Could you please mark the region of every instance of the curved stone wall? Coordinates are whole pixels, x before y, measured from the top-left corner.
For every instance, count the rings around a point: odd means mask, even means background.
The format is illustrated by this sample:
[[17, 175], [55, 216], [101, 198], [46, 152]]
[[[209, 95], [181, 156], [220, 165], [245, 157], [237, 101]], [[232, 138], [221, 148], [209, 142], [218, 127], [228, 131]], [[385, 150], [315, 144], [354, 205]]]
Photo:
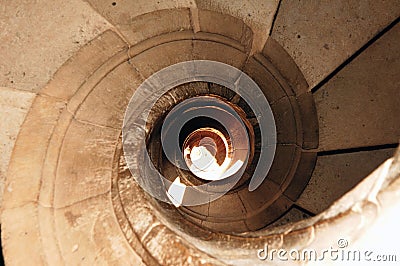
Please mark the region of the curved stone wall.
[[[57, 264], [208, 265], [249, 265], [264, 264], [257, 257], [257, 252], [267, 244], [271, 248], [325, 248], [339, 230], [342, 237], [353, 243], [362, 238], [363, 233], [393, 206], [397, 206], [399, 198], [399, 155], [388, 160], [349, 193], [320, 214], [311, 207], [303, 212], [312, 218], [278, 227], [273, 224], [294, 207], [307, 207], [313, 196], [313, 171], [320, 173], [317, 157], [330, 156], [330, 150], [360, 147], [353, 134], [347, 142], [332, 137], [326, 128], [332, 119], [327, 107], [321, 106], [322, 98], [328, 97], [324, 85], [314, 86], [324, 69], [330, 69], [338, 64], [326, 65], [314, 74], [303, 63], [304, 57], [286, 46], [286, 39], [279, 35], [283, 18], [273, 19], [278, 7], [278, 1], [244, 3], [238, 0], [228, 4], [223, 1], [196, 3], [192, 1], [163, 2], [147, 1], [140, 4], [128, 2], [88, 1], [93, 9], [114, 25], [76, 51], [56, 72], [49, 82], [38, 91], [20, 129], [8, 168], [2, 207], [2, 244], [7, 264]], [[252, 78], [262, 90], [270, 105], [275, 119], [277, 134], [277, 146], [273, 164], [263, 185], [252, 193], [245, 189], [236, 191], [212, 203], [179, 211], [171, 205], [156, 201], [143, 191], [132, 177], [124, 162], [121, 135], [125, 110], [136, 89], [152, 74], [173, 64], [191, 60], [211, 60], [234, 66]], [[383, 145], [393, 151], [396, 143], [390, 143], [399, 135], [395, 127], [389, 126], [384, 137], [370, 137], [364, 143]], [[400, 29], [395, 21], [387, 30], [395, 36]], [[393, 97], [387, 97], [391, 112], [396, 112]], [[387, 125], [397, 125], [395, 119], [387, 118]], [[322, 148], [319, 142], [320, 126], [323, 133]], [[273, 20], [278, 25], [269, 37]], [[340, 86], [340, 81], [336, 81], [331, 87]], [[284, 8], [288, 5], [284, 1], [279, 8]], [[226, 96], [226, 100], [233, 101], [233, 96]], [[306, 70], [306, 79], [300, 70]], [[204, 93], [211, 92], [208, 86]]]

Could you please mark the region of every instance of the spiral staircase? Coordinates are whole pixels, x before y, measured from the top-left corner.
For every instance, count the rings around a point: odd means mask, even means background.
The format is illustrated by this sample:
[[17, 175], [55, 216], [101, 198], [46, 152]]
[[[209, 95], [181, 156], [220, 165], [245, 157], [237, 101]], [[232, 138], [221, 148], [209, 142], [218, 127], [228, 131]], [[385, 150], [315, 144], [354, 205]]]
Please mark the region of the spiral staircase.
[[[399, 236], [395, 223], [400, 206], [400, 156], [396, 151], [400, 137], [400, 45], [400, 5], [395, 1], [352, 1], [322, 2], [275, 0], [271, 1], [142, 0], [134, 1], [57, 0], [30, 2], [16, 1], [0, 3], [0, 113], [3, 129], [0, 133], [2, 151], [0, 174], [3, 187], [1, 225], [3, 255], [6, 265], [87, 265], [265, 265], [256, 253], [266, 245], [278, 249], [327, 248], [344, 239], [354, 248], [371, 248], [371, 244], [394, 248], [378, 236]], [[139, 117], [154, 92], [143, 93], [136, 105], [130, 104], [131, 98], [142, 84], [156, 73], [181, 62], [222, 62], [250, 78], [266, 98], [267, 103], [260, 110], [270, 109], [275, 124], [276, 136], [274, 155], [264, 181], [253, 191], [249, 191], [249, 181], [245, 173], [237, 185], [219, 199], [194, 206], [181, 206], [163, 202], [145, 191], [126, 161], [122, 130], [127, 107]], [[181, 102], [198, 97], [217, 99], [240, 113], [250, 137], [249, 162], [246, 171], [250, 176], [257, 164], [267, 164], [262, 155], [263, 124], [252, 107], [239, 93], [208, 78], [175, 86], [157, 102], [145, 127], [136, 129], [148, 133], [148, 145], [153, 163], [164, 173], [180, 174], [184, 183], [204, 182], [164, 162], [157, 135], [167, 113]], [[202, 127], [187, 126], [188, 134], [204, 128], [219, 127], [213, 122], [201, 120]], [[222, 76], [224, 71], [214, 69], [209, 75]]]

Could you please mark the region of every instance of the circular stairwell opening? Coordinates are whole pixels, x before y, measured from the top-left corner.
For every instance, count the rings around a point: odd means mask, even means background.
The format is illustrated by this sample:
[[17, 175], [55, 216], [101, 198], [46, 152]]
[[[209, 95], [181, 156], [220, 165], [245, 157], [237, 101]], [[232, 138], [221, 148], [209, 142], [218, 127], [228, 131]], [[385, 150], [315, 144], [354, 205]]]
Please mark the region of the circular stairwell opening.
[[[314, 166], [315, 153], [301, 151], [296, 144], [290, 145], [291, 150], [287, 150], [285, 141], [302, 142], [303, 134], [301, 127], [301, 109], [313, 109], [312, 100], [299, 103], [295, 97], [286, 96], [271, 103], [267, 100], [274, 84], [277, 89], [284, 90], [278, 81], [264, 88], [259, 86], [250, 76], [236, 68], [219, 62], [206, 60], [195, 60], [175, 64], [162, 69], [151, 76], [137, 89], [128, 106], [125, 118], [122, 141], [126, 163], [136, 181], [152, 196], [159, 201], [173, 204], [179, 214], [198, 226], [218, 232], [233, 233], [242, 233], [261, 229], [275, 221], [289, 210], [297, 199], [306, 185]], [[141, 91], [151, 93], [151, 97], [145, 98], [141, 97]], [[305, 114], [309, 121], [317, 117]], [[142, 129], [138, 135], [137, 127]], [[285, 120], [293, 120], [291, 124]], [[136, 110], [141, 106], [141, 111]]]

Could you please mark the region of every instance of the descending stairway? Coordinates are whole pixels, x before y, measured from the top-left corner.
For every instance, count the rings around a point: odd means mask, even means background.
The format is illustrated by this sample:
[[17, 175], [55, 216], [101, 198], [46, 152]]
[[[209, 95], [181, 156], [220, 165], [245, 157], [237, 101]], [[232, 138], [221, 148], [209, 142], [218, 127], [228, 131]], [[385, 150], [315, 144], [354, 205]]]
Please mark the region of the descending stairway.
[[[325, 248], [343, 239], [360, 248], [372, 238], [365, 230], [379, 225], [378, 233], [386, 234], [382, 225], [399, 207], [399, 155], [394, 157], [400, 138], [400, 78], [400, 27], [399, 23], [400, 8], [396, 1], [341, 1], [334, 3], [282, 1], [203, 1], [187, 0], [165, 1], [55, 1], [23, 4], [18, 1], [0, 5], [0, 44], [0, 114], [5, 130], [1, 134], [3, 152], [0, 172], [4, 185], [1, 226], [3, 253], [7, 264], [127, 264], [140, 265], [253, 265], [265, 263], [257, 258], [257, 251], [266, 244], [273, 248]], [[245, 161], [240, 171], [235, 169], [231, 177], [219, 179], [223, 161]], [[175, 165], [199, 166], [210, 154], [217, 163], [204, 174]], [[172, 158], [162, 148], [176, 140], [182, 149], [171, 149]], [[199, 195], [211, 198], [213, 189], [226, 192], [215, 199], [198, 201]], [[192, 185], [206, 187], [207, 193], [202, 194], [190, 189]], [[251, 191], [255, 171], [261, 182]], [[184, 116], [193, 111], [193, 120], [183, 121]], [[154, 171], [160, 172], [165, 178], [162, 183]], [[149, 154], [148, 166], [142, 154]]]

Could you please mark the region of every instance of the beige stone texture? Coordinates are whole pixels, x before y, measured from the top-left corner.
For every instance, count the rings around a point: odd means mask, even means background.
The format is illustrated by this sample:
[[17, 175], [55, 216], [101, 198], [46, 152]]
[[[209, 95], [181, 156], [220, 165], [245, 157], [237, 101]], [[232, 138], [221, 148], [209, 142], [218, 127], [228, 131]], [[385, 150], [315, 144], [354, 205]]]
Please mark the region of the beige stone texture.
[[160, 1], [156, 0], [144, 1], [115, 1], [115, 2], [104, 0], [86, 0], [95, 10], [114, 25], [125, 39], [133, 45], [148, 38], [175, 31], [191, 29], [189, 8], [194, 6], [194, 1], [186, 0], [174, 0]]
[[269, 64], [273, 66], [280, 73], [273, 76], [277, 76], [281, 75], [287, 82], [290, 85], [291, 89], [285, 89], [286, 93], [290, 96], [292, 91], [296, 95], [300, 95], [308, 91], [308, 84], [305, 78], [293, 59], [281, 45], [275, 40], [270, 36], [269, 36], [267, 40], [263, 49], [262, 54], [266, 59], [264, 62], [270, 62]]
[[4, 188], [4, 184], [8, 168], [9, 161], [11, 156], [15, 141], [19, 132], [19, 129], [24, 120], [27, 113], [28, 112], [33, 100], [36, 95], [32, 93], [8, 88], [0, 87], [0, 121], [1, 126], [0, 135], [0, 200], [1, 203], [2, 195]]
[[[122, 119], [129, 98], [142, 81], [156, 71], [171, 64], [192, 59], [213, 59], [239, 67], [258, 77], [257, 81], [267, 92], [276, 77], [278, 83], [290, 81], [281, 91], [269, 91], [275, 110], [278, 124], [283, 126], [279, 133], [279, 153], [273, 166], [278, 175], [269, 178], [259, 194], [280, 194], [270, 209], [263, 210], [248, 224], [243, 220], [234, 226], [253, 230], [265, 225], [265, 219], [273, 220], [289, 210], [308, 180], [317, 152], [317, 125], [307, 118], [315, 114], [311, 93], [305, 93], [309, 83], [311, 89], [378, 33], [399, 16], [399, 5], [394, 1], [303, 1], [213, 0], [81, 1], [1, 1], [0, 6], [0, 116], [2, 128], [0, 132], [0, 180], [7, 174], [3, 198], [1, 221], [3, 251], [7, 265], [263, 265], [266, 261], [257, 260], [257, 250], [269, 244], [271, 248], [298, 248], [305, 247], [326, 248], [335, 243], [338, 232], [351, 242], [371, 242], [371, 234], [363, 234], [374, 222], [379, 222], [377, 232], [388, 224], [378, 217], [395, 219], [389, 209], [398, 210], [400, 195], [400, 154], [379, 165], [394, 154], [394, 145], [400, 137], [398, 87], [400, 25], [395, 26], [365, 50], [314, 93], [320, 126], [320, 151], [311, 181], [297, 201], [298, 209], [293, 208], [279, 221], [282, 226], [234, 235], [213, 232], [196, 226], [180, 216], [173, 206], [159, 205], [145, 193], [133, 179], [120, 156], [121, 148], [120, 140]], [[206, 205], [208, 214], [218, 217], [257, 208], [265, 204], [256, 193], [245, 202], [241, 193], [234, 193], [219, 206]], [[276, 70], [259, 71], [256, 66], [276, 65]], [[393, 239], [399, 238], [395, 224], [390, 223]], [[304, 73], [306, 81], [291, 60], [287, 61], [289, 54]], [[290, 112], [303, 116], [299, 121], [291, 119]], [[223, 209], [242, 204], [243, 210]], [[290, 108], [289, 104], [304, 104], [304, 108]], [[213, 226], [210, 219], [202, 222], [204, 226]], [[292, 134], [282, 129], [299, 130], [303, 131]], [[224, 230], [226, 224], [220, 223], [215, 229]], [[271, 38], [267, 41], [276, 14]], [[232, 24], [236, 29], [220, 29]], [[305, 213], [321, 213], [309, 218]], [[283, 53], [278, 44], [282, 45], [288, 54]], [[297, 133], [308, 137], [297, 139]]]
[[65, 109], [65, 103], [56, 99], [45, 96], [37, 96], [32, 105], [31, 110], [26, 117], [24, 125], [21, 129], [10, 162], [7, 174], [8, 178], [5, 183], [4, 196], [8, 197], [8, 201], [3, 201], [2, 208], [8, 208], [17, 207], [30, 202], [34, 202], [38, 199], [41, 182], [42, 169], [47, 150], [48, 144], [59, 117], [63, 109]]
[[296, 119], [291, 102], [289, 97], [285, 97], [275, 102], [271, 106], [274, 116], [276, 126], [277, 130], [277, 142], [280, 144], [296, 144], [301, 147], [302, 143], [302, 135], [301, 128], [297, 128]]
[[42, 175], [41, 179], [40, 190], [38, 200], [41, 206], [47, 207], [51, 207], [54, 205], [56, 176], [57, 174], [59, 160], [61, 148], [63, 144], [63, 140], [73, 118], [72, 114], [69, 112], [64, 110], [59, 117], [57, 121], [54, 129], [49, 140], [44, 160], [42, 171]]
[[114, 12], [110, 13], [115, 15], [117, 19], [116, 26], [124, 37], [126, 41], [133, 45], [153, 37], [174, 32], [192, 30], [190, 11], [188, 8], [178, 8], [176, 9], [165, 9], [154, 11], [133, 18], [128, 21], [123, 21], [124, 16], [124, 12]]
[[29, 254], [29, 263], [33, 265], [43, 265], [45, 262], [44, 251], [41, 244], [41, 239], [39, 231], [39, 220], [37, 212], [37, 205], [33, 203], [29, 203], [21, 207], [3, 210], [1, 219], [3, 224], [10, 224], [9, 230], [2, 230], [2, 250], [6, 263], [10, 265], [23, 265], [28, 262], [26, 254]]
[[[102, 0], [103, 1], [87, 0], [95, 9], [117, 27], [122, 35], [132, 44], [134, 44], [147, 38], [174, 31], [179, 31], [193, 29], [196, 31], [207, 29], [207, 22], [202, 29], [202, 25], [204, 16], [197, 11], [200, 10], [207, 10], [222, 14], [226, 14], [240, 19], [251, 28], [254, 34], [253, 43], [253, 52], [261, 51], [268, 36], [273, 19], [276, 12], [279, 0], [267, 1], [260, 1], [254, 0], [246, 2], [239, 0], [232, 1], [220, 0], [216, 1], [202, 0], [179, 0], [157, 1], [157, 0], [133, 2], [129, 1], [113, 2]], [[138, 26], [142, 26], [140, 30], [135, 30]], [[145, 19], [151, 15], [152, 20]], [[154, 14], [150, 14], [150, 12], [155, 12]]]
[[317, 159], [316, 167], [308, 185], [303, 193], [297, 201], [298, 205], [312, 213], [319, 213], [325, 210], [335, 201], [350, 190], [367, 176], [379, 165], [394, 154], [395, 149], [383, 149], [384, 150], [354, 152], [343, 154], [320, 156]]
[[220, 0], [216, 1], [210, 0], [195, 0], [198, 9], [202, 9], [211, 10], [220, 13], [227, 14], [241, 19], [253, 30], [253, 44], [252, 53], [259, 52], [262, 50], [270, 32], [271, 25], [278, 6], [279, 0], [263, 1], [254, 0], [248, 1], [235, 0], [233, 1]]
[[253, 39], [253, 33], [250, 27], [244, 23], [242, 19], [228, 15], [223, 15], [218, 12], [200, 9], [197, 12], [198, 21], [199, 25], [199, 29], [194, 29], [194, 31], [199, 30], [202, 32], [207, 32], [216, 34], [224, 36], [231, 39], [239, 41], [241, 44], [247, 48], [252, 45]]
[[303, 150], [301, 154], [300, 160], [297, 167], [296, 172], [292, 178], [292, 179], [288, 185], [286, 181], [283, 186], [283, 187], [287, 186], [286, 190], [284, 191], [284, 195], [288, 197], [290, 200], [295, 201], [299, 198], [303, 191], [308, 185], [311, 176], [316, 163], [317, 155], [315, 152], [311, 152]]
[[272, 105], [287, 95], [281, 88], [280, 90], [279, 84], [274, 77], [268, 70], [263, 67], [262, 63], [255, 59], [256, 58], [251, 57], [246, 63], [243, 68], [243, 71], [247, 74], [252, 77], [252, 78], [263, 91], [269, 91], [266, 95], [268, 102]]
[[271, 36], [283, 46], [295, 61], [303, 73], [311, 88], [316, 85], [333, 71], [342, 63], [359, 49], [369, 40], [393, 21], [400, 16], [400, 6], [397, 0], [383, 1], [379, 0], [355, 1], [300, 1], [282, 0]]
[[210, 41], [193, 41], [193, 58], [196, 60], [211, 60], [225, 63], [233, 66], [240, 69], [246, 61], [246, 55], [241, 51], [222, 44]]
[[126, 109], [129, 101], [137, 87], [139, 87], [143, 80], [130, 64], [126, 62], [117, 67], [117, 68], [101, 80], [85, 99], [78, 110], [75, 117], [80, 121], [92, 123], [96, 125], [115, 128], [115, 129], [120, 130], [123, 124], [124, 112], [120, 111]]
[[330, 150], [398, 143], [400, 136], [400, 102], [399, 98], [400, 82], [399, 76], [400, 66], [400, 47], [398, 43], [400, 36], [400, 24], [397, 24], [350, 63], [314, 94], [319, 119], [320, 135], [320, 141], [319, 150]]
[[111, 30], [108, 30], [98, 36], [83, 47], [65, 62], [63, 66], [56, 72], [50, 81], [41, 91], [41, 93], [68, 100], [74, 95], [91, 75], [98, 70], [99, 66], [105, 64], [113, 55], [126, 49], [127, 45], [118, 35], [118, 34]]
[[67, 206], [79, 201], [102, 194], [109, 192], [111, 188], [111, 182], [112, 164], [114, 156], [114, 151], [120, 132], [119, 130], [87, 124], [73, 120], [65, 134], [60, 152], [56, 177], [55, 181], [54, 206], [59, 207]]
[[[132, 20], [144, 14], [150, 13], [155, 11], [169, 9], [174, 9], [187, 8], [194, 7], [194, 1], [188, 0], [167, 0], [163, 1], [157, 0], [151, 0], [125, 1], [85, 0], [87, 2], [97, 11], [110, 21], [114, 25], [126, 24], [130, 24]], [[162, 25], [156, 25], [162, 27]]]
[[140, 74], [144, 78], [148, 78], [152, 74], [156, 72], [167, 66], [192, 59], [192, 40], [184, 40], [180, 41], [175, 41], [163, 43], [147, 50], [135, 56], [128, 61]]
[[11, 1], [1, 0], [0, 6], [0, 86], [4, 86], [36, 92], [48, 82], [58, 68], [82, 46], [105, 30], [111, 28], [110, 24], [97, 13], [85, 2], [78, 0], [64, 1], [60, 0], [50, 1], [41, 0], [37, 1]]
[[54, 213], [54, 223], [60, 250], [64, 261], [74, 265], [142, 265], [142, 260], [131, 249], [128, 243], [122, 234], [113, 214], [112, 206], [109, 201], [110, 195], [104, 194], [75, 204], [64, 208], [55, 210]]
[[37, 213], [38, 219], [37, 223], [40, 234], [40, 240], [43, 252], [43, 256], [45, 261], [51, 261], [55, 265], [59, 265], [63, 263], [63, 260], [56, 234], [55, 230], [54, 213], [54, 209], [48, 206], [44, 206], [38, 203], [37, 209]]

